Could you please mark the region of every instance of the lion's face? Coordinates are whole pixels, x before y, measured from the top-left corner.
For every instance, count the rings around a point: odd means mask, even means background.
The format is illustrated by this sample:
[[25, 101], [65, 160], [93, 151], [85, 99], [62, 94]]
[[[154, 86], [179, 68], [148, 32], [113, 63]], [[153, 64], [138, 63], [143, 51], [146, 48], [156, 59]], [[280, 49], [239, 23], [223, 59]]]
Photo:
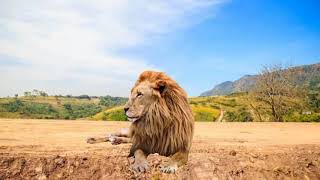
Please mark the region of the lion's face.
[[131, 94], [127, 103], [126, 104], [124, 109], [127, 117], [129, 121], [134, 122], [135, 122], [141, 119], [147, 112], [150, 106], [156, 99], [155, 93], [151, 83], [147, 81], [144, 81], [139, 84], [132, 89]]

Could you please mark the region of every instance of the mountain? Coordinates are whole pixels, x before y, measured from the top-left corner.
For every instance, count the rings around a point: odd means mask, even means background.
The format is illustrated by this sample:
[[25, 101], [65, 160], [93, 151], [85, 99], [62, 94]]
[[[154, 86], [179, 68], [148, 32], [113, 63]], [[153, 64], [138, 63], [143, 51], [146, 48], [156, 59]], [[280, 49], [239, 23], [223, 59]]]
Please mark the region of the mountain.
[[[248, 92], [254, 85], [256, 81], [259, 76], [257, 75], [246, 75], [235, 81], [227, 81], [216, 85], [213, 89], [204, 92], [199, 96], [208, 96], [223, 95], [227, 95], [232, 93], [241, 92]], [[299, 85], [303, 85], [307, 82], [309, 82], [316, 78], [319, 78], [320, 74], [320, 63], [316, 64], [299, 66], [292, 67], [288, 69], [285, 70], [287, 71], [291, 70], [292, 74], [292, 77], [295, 84]]]
[[204, 96], [221, 95], [226, 95], [232, 93], [234, 90], [234, 82], [230, 81], [226, 81], [226, 82], [221, 83], [217, 85], [212, 89], [208, 91], [202, 93], [200, 96]]
[[233, 81], [228, 81], [221, 83], [217, 85], [212, 89], [201, 94], [200, 96], [206, 96], [223, 95], [227, 95], [236, 92], [245, 92], [249, 90], [252, 88], [256, 81], [257, 75], [246, 75], [237, 80], [232, 82]]

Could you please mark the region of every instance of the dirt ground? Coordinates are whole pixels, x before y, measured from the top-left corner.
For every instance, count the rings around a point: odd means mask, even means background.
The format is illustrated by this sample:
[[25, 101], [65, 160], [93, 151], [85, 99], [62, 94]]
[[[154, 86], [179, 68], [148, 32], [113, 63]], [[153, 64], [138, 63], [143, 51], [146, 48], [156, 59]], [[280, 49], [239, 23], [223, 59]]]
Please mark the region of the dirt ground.
[[320, 179], [320, 124], [304, 123], [196, 123], [194, 140], [188, 164], [182, 167], [174, 174], [163, 174], [159, 172], [159, 165], [167, 158], [154, 155], [148, 157], [150, 168], [147, 173], [133, 173], [129, 167], [133, 160], [127, 157], [130, 144], [113, 146], [108, 143], [90, 145], [86, 143], [86, 137], [104, 135], [128, 126], [127, 122], [66, 121], [62, 120], [22, 120], [0, 119], [0, 179], [37, 179], [41, 180], [50, 179], [180, 179], [307, 179]]

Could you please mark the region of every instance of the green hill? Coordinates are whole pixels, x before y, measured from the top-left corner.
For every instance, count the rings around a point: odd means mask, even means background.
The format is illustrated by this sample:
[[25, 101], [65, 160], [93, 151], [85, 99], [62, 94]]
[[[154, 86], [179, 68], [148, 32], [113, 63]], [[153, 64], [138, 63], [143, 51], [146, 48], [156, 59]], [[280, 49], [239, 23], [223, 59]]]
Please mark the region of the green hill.
[[31, 96], [27, 96], [12, 98], [0, 98], [0, 118], [6, 118], [45, 119], [74, 119], [85, 118], [90, 117], [106, 109], [124, 104], [127, 100], [126, 98], [106, 96], [102, 97], [90, 97], [86, 95], [78, 96], [37, 96], [33, 95]]
[[89, 119], [96, 120], [103, 120], [120, 121], [126, 121], [126, 116], [123, 109], [123, 106], [119, 106], [97, 113]]
[[[213, 122], [218, 120], [223, 111], [223, 116], [221, 117], [221, 121], [234, 122], [242, 122], [261, 121], [259, 117], [254, 113], [254, 109], [252, 107], [252, 101], [249, 97], [247, 93], [235, 93], [230, 95], [225, 96], [221, 96], [199, 97], [189, 98], [189, 102], [191, 106], [195, 119], [195, 121], [200, 121]], [[126, 119], [123, 109], [123, 106], [119, 106], [98, 113], [89, 119], [96, 120], [121, 121], [125, 121]], [[292, 109], [290, 113], [286, 116], [285, 121], [302, 122], [320, 122], [320, 113], [316, 112], [312, 112], [312, 114], [305, 114], [298, 108]], [[270, 115], [268, 111], [261, 111], [261, 116], [263, 116], [263, 121], [270, 121], [268, 118]], [[265, 108], [261, 105], [257, 106], [261, 109]]]
[[[252, 121], [252, 118], [243, 99], [246, 94], [239, 94], [231, 96], [207, 97], [201, 97], [189, 98], [189, 102], [190, 104], [196, 121], [202, 121], [213, 122], [217, 120], [222, 110], [228, 115], [228, 113], [233, 115], [236, 117], [232, 117], [226, 116], [224, 121]], [[100, 120], [121, 121], [126, 120], [126, 118], [123, 110], [123, 106], [119, 106], [111, 109], [106, 110], [95, 115], [90, 118], [93, 120]], [[241, 113], [247, 116], [236, 116]]]

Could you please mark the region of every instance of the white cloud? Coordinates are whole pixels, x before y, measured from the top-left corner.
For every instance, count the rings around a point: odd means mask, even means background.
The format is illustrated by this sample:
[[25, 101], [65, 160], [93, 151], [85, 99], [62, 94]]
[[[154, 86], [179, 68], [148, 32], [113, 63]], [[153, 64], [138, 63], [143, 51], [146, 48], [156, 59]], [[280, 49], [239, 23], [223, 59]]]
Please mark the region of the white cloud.
[[[79, 94], [86, 93], [100, 95], [106, 94], [126, 96], [130, 87], [139, 73], [144, 70], [155, 68], [145, 60], [129, 58], [122, 54], [117, 54], [116, 51], [125, 48], [135, 47], [145, 43], [151, 42], [153, 37], [164, 34], [200, 21], [207, 15], [204, 11], [222, 2], [218, 0], [176, 0], [172, 1], [152, 0], [140, 0], [136, 1], [122, 0], [109, 0], [105, 1], [97, 0], [58, 0], [54, 1], [34, 0], [25, 1], [21, 0], [5, 0], [0, 2], [0, 82], [3, 86], [0, 91], [0, 95], [8, 95], [33, 88], [46, 89], [51, 93], [67, 93]], [[1, 65], [1, 61], [8, 57], [17, 59], [24, 65]]]

